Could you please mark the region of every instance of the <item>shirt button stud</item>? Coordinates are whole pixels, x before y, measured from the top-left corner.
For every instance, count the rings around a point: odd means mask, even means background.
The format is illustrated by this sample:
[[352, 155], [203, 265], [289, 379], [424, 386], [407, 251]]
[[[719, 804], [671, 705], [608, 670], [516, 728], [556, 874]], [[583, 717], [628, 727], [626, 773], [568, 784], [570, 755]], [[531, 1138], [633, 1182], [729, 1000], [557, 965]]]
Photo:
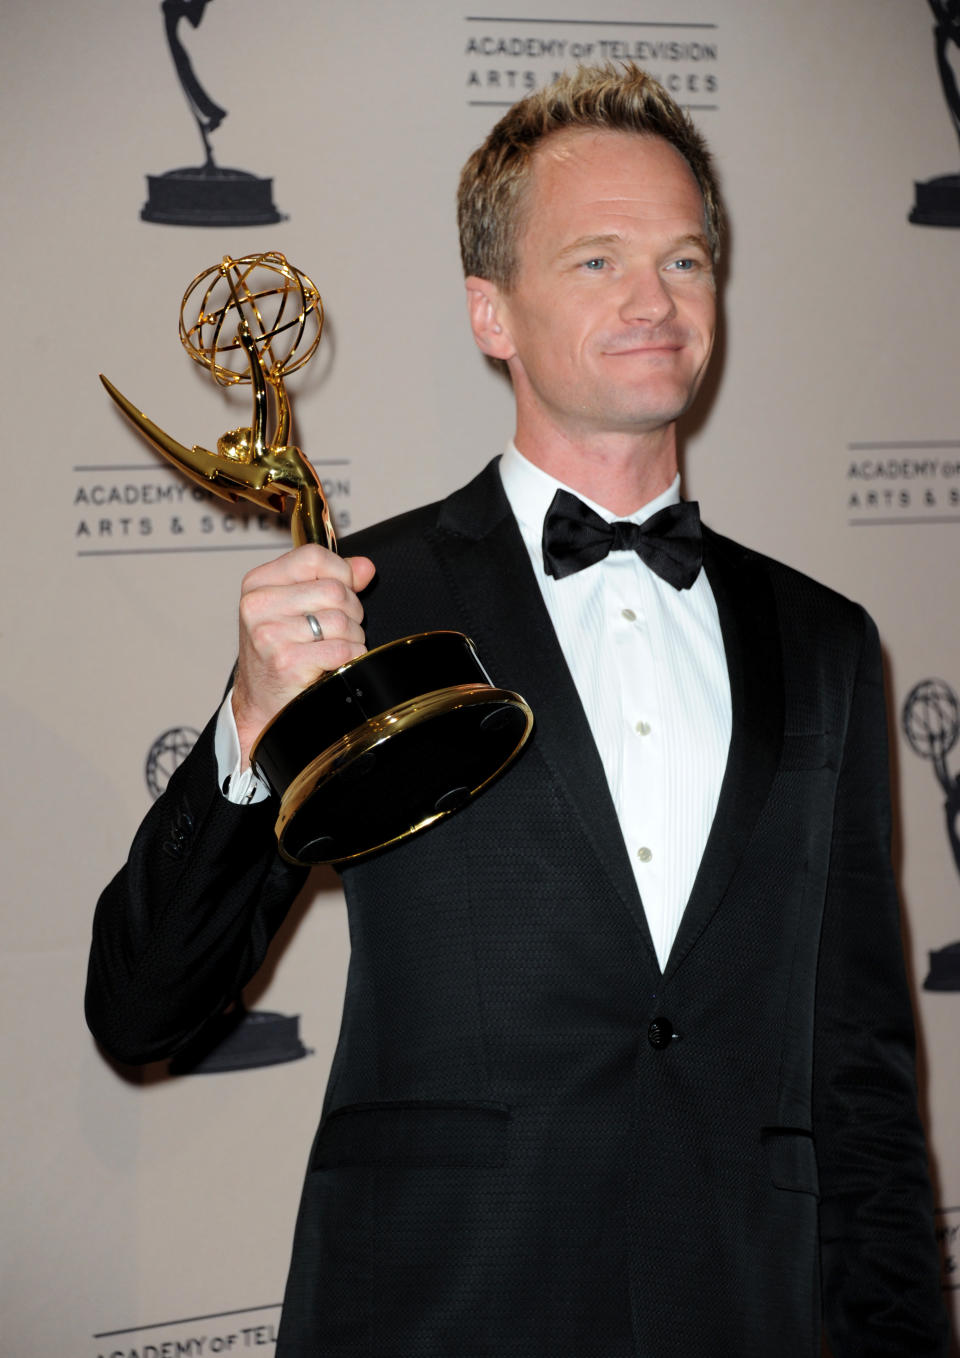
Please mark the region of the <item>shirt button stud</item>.
[[643, 846], [637, 850], [637, 856], [640, 861], [644, 863], [649, 863], [652, 859], [652, 852], [649, 847]]
[[636, 722], [635, 727], [635, 731], [639, 734], [643, 736], [650, 734], [651, 726], [648, 722], [641, 720]]
[[634, 610], [625, 607], [622, 611], [621, 615], [627, 622], [635, 622], [637, 616]]
[[647, 1035], [649, 1043], [654, 1050], [661, 1051], [665, 1049], [671, 1044], [674, 1035], [672, 1022], [664, 1016], [658, 1016], [652, 1020], [649, 1026]]

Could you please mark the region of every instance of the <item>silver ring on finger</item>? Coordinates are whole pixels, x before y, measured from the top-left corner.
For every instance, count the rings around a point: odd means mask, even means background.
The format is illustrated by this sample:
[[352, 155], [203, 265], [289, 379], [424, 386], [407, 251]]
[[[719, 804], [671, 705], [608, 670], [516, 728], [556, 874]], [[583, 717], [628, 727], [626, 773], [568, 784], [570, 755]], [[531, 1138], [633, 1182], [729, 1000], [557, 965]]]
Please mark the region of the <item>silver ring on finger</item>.
[[309, 626], [315, 640], [324, 640], [324, 634], [321, 626], [316, 616], [311, 613], [305, 613], [305, 619]]

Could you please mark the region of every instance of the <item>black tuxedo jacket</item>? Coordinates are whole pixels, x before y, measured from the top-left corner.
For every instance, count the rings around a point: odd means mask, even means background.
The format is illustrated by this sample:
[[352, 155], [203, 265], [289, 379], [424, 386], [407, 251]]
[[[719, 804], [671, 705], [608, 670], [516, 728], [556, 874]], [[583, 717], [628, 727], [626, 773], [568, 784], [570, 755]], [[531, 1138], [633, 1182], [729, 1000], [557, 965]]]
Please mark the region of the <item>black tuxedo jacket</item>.
[[[476, 801], [426, 833], [343, 871], [353, 945], [342, 1030], [304, 1188], [277, 1354], [292, 1358], [816, 1358], [824, 1310], [836, 1358], [946, 1353], [923, 1136], [916, 1113], [912, 1024], [889, 861], [885, 719], [876, 631], [860, 609], [795, 572], [707, 532], [705, 565], [718, 605], [732, 688], [733, 737], [715, 821], [673, 950], [661, 974], [597, 751], [492, 463], [471, 485], [446, 500], [355, 536], [345, 550], [370, 554], [379, 572], [365, 600], [370, 644], [426, 629], [453, 627], [470, 634], [495, 682], [523, 693], [535, 711], [535, 734], [517, 763]], [[280, 861], [271, 838], [275, 806], [233, 807], [218, 793], [209, 727], [141, 828], [127, 863], [98, 905], [88, 991], [88, 1020], [104, 1047], [128, 1062], [170, 1054], [236, 995], [258, 964], [304, 875]]]

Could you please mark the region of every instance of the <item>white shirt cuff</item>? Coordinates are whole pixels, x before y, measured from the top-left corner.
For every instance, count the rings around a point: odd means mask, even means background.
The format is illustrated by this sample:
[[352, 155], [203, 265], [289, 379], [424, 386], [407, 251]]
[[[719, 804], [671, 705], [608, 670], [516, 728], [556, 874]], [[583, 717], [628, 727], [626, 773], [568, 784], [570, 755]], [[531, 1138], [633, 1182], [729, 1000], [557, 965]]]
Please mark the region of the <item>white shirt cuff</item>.
[[252, 804], [266, 800], [271, 793], [266, 783], [260, 779], [249, 764], [244, 769], [240, 767], [241, 754], [239, 738], [232, 708], [232, 687], [224, 699], [219, 711], [215, 731], [215, 753], [219, 786], [224, 796], [232, 803], [240, 805]]

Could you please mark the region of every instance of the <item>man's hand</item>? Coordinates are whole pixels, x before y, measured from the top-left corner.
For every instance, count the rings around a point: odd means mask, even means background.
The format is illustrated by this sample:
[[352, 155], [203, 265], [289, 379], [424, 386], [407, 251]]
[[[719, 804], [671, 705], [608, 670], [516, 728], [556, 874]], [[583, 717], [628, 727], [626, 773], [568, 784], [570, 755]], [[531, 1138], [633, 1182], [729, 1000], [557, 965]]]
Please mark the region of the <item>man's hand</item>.
[[[309, 543], [247, 573], [241, 587], [239, 657], [232, 702], [241, 748], [241, 767], [245, 766], [256, 738], [277, 712], [319, 676], [362, 654], [366, 648], [362, 626], [363, 608], [357, 595], [370, 583], [376, 569], [366, 557], [343, 558], [318, 545]], [[320, 626], [324, 639], [316, 639], [306, 615], [313, 614]]]

